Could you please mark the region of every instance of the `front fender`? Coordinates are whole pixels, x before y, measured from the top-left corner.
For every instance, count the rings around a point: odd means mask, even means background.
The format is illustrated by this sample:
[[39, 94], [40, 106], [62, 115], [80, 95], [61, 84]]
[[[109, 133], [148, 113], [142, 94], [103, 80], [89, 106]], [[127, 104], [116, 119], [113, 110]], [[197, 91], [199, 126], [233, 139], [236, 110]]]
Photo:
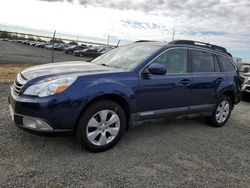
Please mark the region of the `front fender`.
[[130, 113], [135, 113], [136, 109], [135, 89], [137, 88], [137, 82], [130, 79], [124, 81], [119, 81], [112, 79], [97, 79], [99, 80], [94, 80], [92, 81], [88, 80], [84, 80], [80, 81], [75, 84], [68, 90], [66, 90], [65, 94], [71, 98], [73, 100], [78, 101], [83, 109], [86, 105], [88, 103], [94, 99], [101, 96], [111, 94], [116, 95], [123, 98], [127, 103], [130, 109]]

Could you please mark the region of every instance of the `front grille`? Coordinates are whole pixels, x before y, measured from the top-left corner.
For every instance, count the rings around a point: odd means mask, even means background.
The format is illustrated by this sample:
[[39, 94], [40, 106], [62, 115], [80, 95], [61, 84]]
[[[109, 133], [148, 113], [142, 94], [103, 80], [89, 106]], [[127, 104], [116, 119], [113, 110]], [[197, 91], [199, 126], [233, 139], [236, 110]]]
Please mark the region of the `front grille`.
[[21, 90], [23, 87], [27, 82], [22, 76], [21, 74], [18, 74], [16, 80], [14, 82], [13, 87], [13, 91], [15, 95], [20, 95]]

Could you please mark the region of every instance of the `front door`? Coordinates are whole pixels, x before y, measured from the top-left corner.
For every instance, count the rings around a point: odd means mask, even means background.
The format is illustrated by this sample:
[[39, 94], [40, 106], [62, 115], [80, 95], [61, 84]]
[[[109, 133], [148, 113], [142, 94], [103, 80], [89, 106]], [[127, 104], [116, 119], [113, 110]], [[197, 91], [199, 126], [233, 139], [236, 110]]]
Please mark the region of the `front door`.
[[156, 58], [154, 59], [152, 63], [157, 63], [165, 65], [167, 72], [165, 75], [141, 74], [139, 76], [139, 89], [137, 97], [137, 110], [139, 113], [139, 117], [143, 119], [152, 116], [164, 116], [168, 114], [176, 115], [179, 114], [183, 114], [183, 112], [188, 112], [188, 105], [190, 93], [190, 87], [192, 83], [192, 75], [188, 71], [188, 50], [181, 48], [177, 48], [175, 49], [171, 49], [164, 52]]

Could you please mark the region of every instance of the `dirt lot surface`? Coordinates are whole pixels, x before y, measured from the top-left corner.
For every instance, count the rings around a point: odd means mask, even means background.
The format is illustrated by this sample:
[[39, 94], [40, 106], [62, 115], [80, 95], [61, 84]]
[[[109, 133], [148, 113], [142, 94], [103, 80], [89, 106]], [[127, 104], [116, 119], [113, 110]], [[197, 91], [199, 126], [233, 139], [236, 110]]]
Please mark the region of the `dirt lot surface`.
[[32, 64], [0, 64], [0, 81], [3, 82], [10, 82], [14, 80], [15, 80], [17, 74], [21, 72], [24, 69], [28, 67], [32, 66]]
[[125, 133], [124, 137], [121, 140], [113, 149], [102, 153], [92, 153], [82, 150], [74, 137], [56, 137], [56, 138], [36, 136], [25, 132], [19, 129], [12, 123], [9, 115], [7, 97], [9, 83], [0, 83], [0, 89], [0, 187], [193, 187], [230, 187], [234, 188], [239, 187], [250, 187], [250, 118], [249, 114], [250, 108], [250, 102], [242, 102], [236, 106], [229, 121], [225, 127], [221, 128], [214, 128], [206, 125], [203, 119], [187, 119], [159, 121], [154, 123], [144, 122], [142, 126], [138, 126]]

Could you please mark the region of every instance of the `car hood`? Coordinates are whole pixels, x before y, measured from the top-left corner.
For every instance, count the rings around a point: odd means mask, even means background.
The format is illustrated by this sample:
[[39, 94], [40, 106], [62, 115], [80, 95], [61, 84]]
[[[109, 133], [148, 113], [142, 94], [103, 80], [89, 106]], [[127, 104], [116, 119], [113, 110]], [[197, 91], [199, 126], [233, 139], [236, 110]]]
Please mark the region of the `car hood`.
[[98, 65], [93, 63], [81, 61], [73, 61], [71, 62], [66, 62], [54, 63], [46, 64], [35, 66], [28, 68], [21, 72], [21, 75], [28, 81], [35, 78], [42, 77], [58, 76], [67, 75], [79, 75], [77, 76], [92, 74], [96, 74], [106, 72], [118, 72], [123, 70], [111, 67], [106, 67], [102, 65]]

